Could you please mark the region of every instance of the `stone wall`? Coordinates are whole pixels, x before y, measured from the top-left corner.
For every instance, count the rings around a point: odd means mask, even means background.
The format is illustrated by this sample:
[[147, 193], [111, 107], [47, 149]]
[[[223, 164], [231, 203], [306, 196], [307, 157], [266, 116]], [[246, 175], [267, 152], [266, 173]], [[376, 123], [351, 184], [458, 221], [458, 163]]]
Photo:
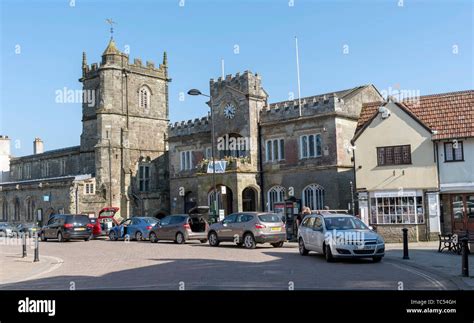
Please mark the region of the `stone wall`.
[[399, 243], [403, 242], [403, 236], [402, 229], [407, 227], [408, 231], [408, 241], [411, 242], [423, 241], [427, 241], [426, 232], [426, 224], [406, 224], [402, 225], [373, 225], [378, 233], [383, 237], [386, 243]]

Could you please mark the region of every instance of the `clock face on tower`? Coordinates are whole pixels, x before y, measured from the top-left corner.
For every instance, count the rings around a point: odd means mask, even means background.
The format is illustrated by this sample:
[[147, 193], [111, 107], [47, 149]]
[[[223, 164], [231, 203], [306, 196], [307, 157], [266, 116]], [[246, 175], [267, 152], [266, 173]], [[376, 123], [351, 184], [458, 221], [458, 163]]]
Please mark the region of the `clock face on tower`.
[[235, 108], [232, 104], [228, 103], [224, 108], [224, 116], [228, 119], [233, 119], [235, 116]]

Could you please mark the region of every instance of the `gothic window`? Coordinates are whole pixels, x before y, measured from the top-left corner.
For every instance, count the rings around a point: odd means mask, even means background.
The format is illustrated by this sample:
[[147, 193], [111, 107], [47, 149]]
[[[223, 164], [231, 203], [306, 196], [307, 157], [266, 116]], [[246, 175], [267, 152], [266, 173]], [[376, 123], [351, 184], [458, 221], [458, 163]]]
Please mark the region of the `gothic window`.
[[63, 158], [59, 160], [59, 163], [60, 175], [65, 175], [66, 173], [66, 158]]
[[148, 88], [144, 86], [140, 88], [139, 93], [139, 104], [140, 108], [148, 109], [150, 106], [150, 92]]
[[139, 191], [142, 192], [148, 192], [150, 189], [150, 165], [140, 165], [139, 168], [139, 174], [138, 178], [139, 184]]
[[306, 187], [303, 190], [302, 198], [303, 206], [309, 207], [312, 210], [319, 210], [323, 209], [324, 205], [324, 189], [321, 185], [315, 184], [311, 184]]
[[267, 194], [268, 204], [268, 211], [273, 211], [274, 209], [274, 203], [281, 202], [285, 201], [284, 200], [285, 192], [285, 188], [281, 186], [273, 186], [273, 187], [269, 189]]
[[29, 221], [33, 221], [34, 219], [35, 201], [30, 197], [27, 198], [26, 211], [27, 211], [26, 216], [26, 220]]

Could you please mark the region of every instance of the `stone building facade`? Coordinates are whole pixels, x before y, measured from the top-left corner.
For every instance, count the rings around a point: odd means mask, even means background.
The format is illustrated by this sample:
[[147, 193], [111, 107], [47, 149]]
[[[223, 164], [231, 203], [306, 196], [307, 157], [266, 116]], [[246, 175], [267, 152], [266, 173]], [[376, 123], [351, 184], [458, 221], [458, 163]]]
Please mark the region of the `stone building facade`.
[[[260, 75], [248, 71], [210, 81], [210, 100], [207, 104], [213, 108], [216, 159], [227, 161], [225, 172], [215, 174], [219, 208], [225, 214], [240, 211], [273, 210], [274, 204], [290, 197], [301, 199], [303, 205], [316, 210], [328, 206], [332, 209], [348, 209], [352, 200], [351, 187], [354, 177], [351, 159], [352, 153], [350, 141], [354, 133], [362, 103], [381, 99], [381, 95], [373, 85], [367, 85], [341, 91], [302, 98], [300, 110], [297, 100], [268, 104], [268, 93], [263, 89]], [[212, 206], [214, 199], [213, 175], [207, 168], [212, 156], [212, 118], [208, 116], [203, 118], [175, 123], [169, 128], [169, 146], [171, 213], [187, 212], [192, 206], [203, 205]]]
[[[10, 156], [9, 138], [1, 137], [2, 180], [0, 186], [0, 220], [13, 222], [32, 221], [38, 213], [43, 220], [53, 213], [79, 213], [96, 214], [104, 206], [119, 206], [122, 218], [134, 215], [156, 215], [167, 212], [169, 208], [168, 177], [168, 163], [166, 151], [166, 140], [169, 120], [168, 95], [168, 73], [166, 52], [161, 63], [157, 68], [152, 61], [144, 65], [139, 58], [130, 63], [128, 55], [118, 50], [112, 38], [103, 54], [101, 63], [88, 65], [85, 52], [83, 56], [81, 82], [83, 86], [82, 119], [83, 127], [79, 146], [43, 152], [43, 142], [37, 137], [34, 142], [34, 155], [14, 158]], [[4, 159], [8, 161], [9, 167], [4, 165]]]

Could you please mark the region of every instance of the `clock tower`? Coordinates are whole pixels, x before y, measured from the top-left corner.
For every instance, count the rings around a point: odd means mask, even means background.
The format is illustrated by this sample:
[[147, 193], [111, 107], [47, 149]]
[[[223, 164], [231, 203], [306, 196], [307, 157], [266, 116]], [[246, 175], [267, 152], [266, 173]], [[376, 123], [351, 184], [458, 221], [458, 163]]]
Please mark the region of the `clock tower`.
[[[223, 149], [217, 149], [216, 156], [219, 159], [230, 156], [237, 157], [247, 157], [255, 172], [258, 164], [258, 131], [259, 115], [261, 110], [267, 103], [267, 94], [261, 85], [261, 77], [247, 70], [243, 74], [227, 75], [225, 79], [219, 78], [216, 82], [211, 78], [210, 85], [210, 90], [212, 98], [215, 127], [215, 136], [217, 141], [227, 138], [226, 141], [229, 145]], [[234, 137], [234, 142], [241, 143], [236, 149], [231, 145]]]

